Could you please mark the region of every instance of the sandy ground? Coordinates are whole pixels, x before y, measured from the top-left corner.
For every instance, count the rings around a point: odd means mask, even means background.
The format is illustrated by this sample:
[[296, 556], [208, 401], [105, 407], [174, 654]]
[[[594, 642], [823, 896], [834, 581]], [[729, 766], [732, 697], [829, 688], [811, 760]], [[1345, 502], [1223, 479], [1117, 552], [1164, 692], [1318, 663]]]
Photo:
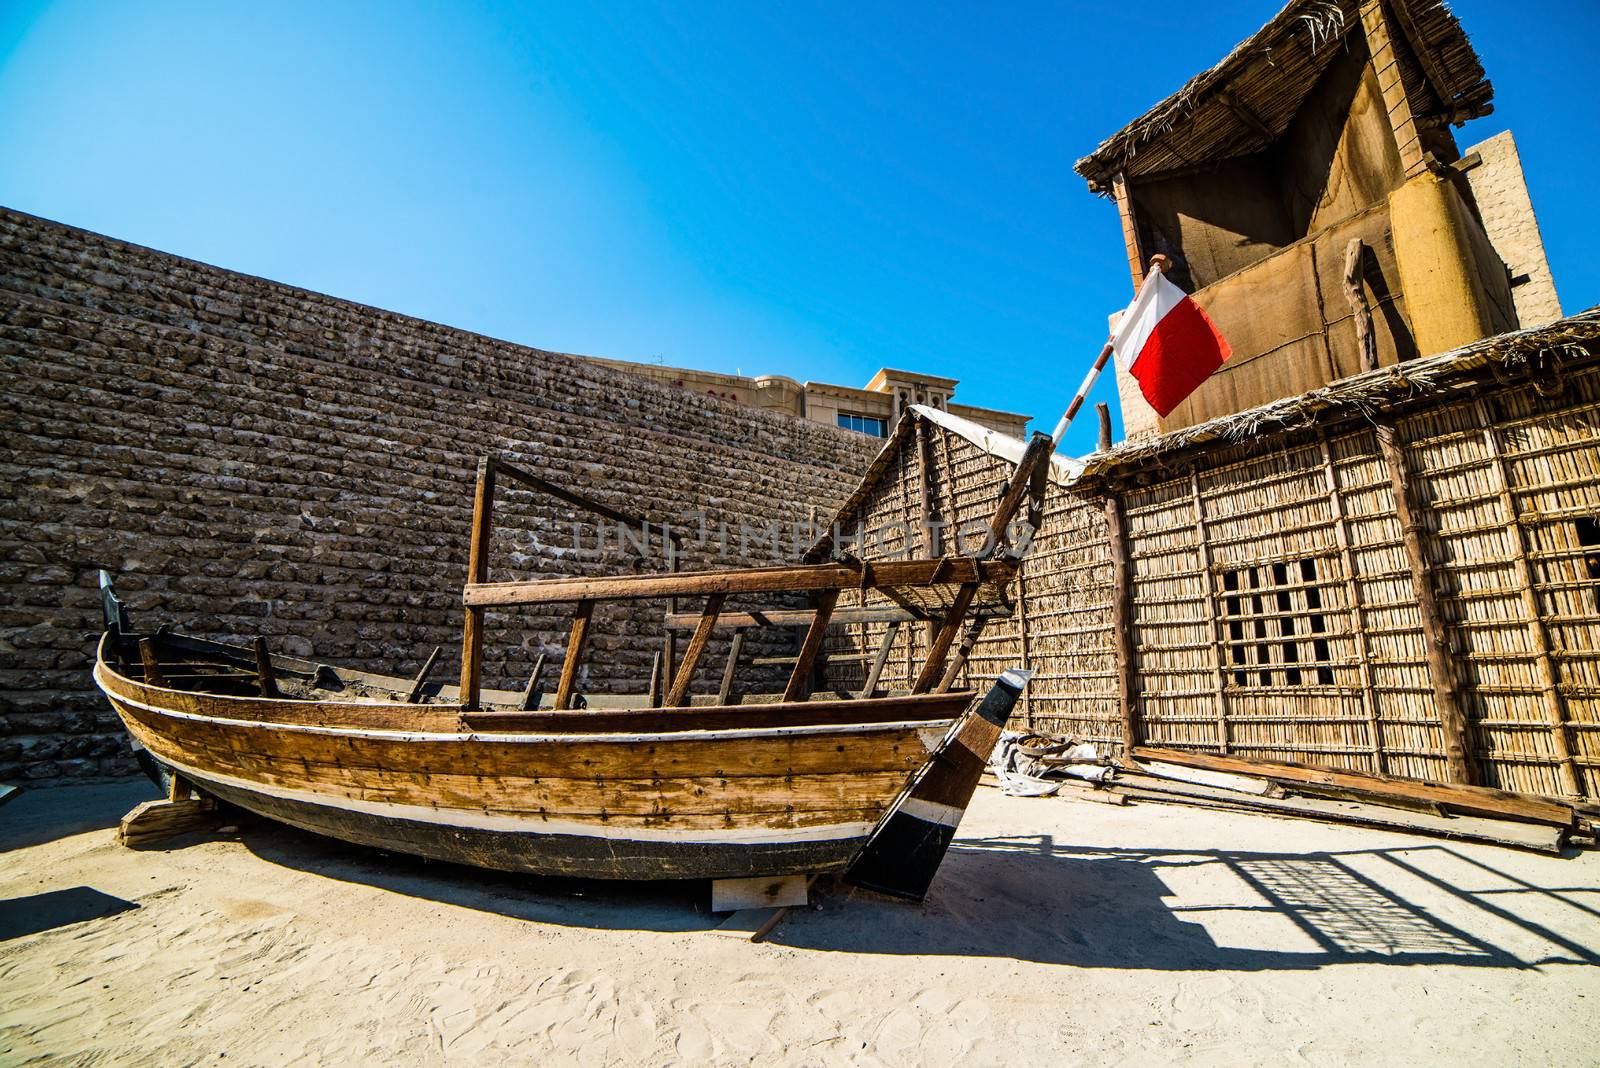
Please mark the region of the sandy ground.
[[1150, 805], [1120, 808], [1056, 799], [1013, 799], [982, 789], [926, 904], [920, 909], [841, 889], [788, 916], [767, 945], [713, 936], [706, 884], [615, 886], [494, 875], [360, 850], [257, 821], [230, 835], [191, 836], [169, 850], [134, 852], [113, 844], [114, 821], [152, 788], [132, 783], [31, 791], [0, 811], [0, 1064], [315, 1065], [599, 1064], [964, 1065], [1418, 1063], [1568, 1065], [1600, 1063], [1600, 853], [1561, 859], [1356, 829]]

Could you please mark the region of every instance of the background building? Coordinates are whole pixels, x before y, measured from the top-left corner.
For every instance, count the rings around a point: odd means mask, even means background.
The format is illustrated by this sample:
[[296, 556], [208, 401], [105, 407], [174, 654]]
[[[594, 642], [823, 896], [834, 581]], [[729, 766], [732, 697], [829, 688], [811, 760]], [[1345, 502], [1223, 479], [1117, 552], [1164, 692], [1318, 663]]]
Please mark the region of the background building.
[[884, 438], [908, 406], [919, 403], [955, 414], [976, 423], [1018, 437], [1023, 436], [1031, 416], [953, 403], [957, 379], [884, 368], [879, 370], [863, 389], [808, 381], [803, 384], [783, 375], [748, 377], [658, 365], [588, 357], [595, 362], [645, 376], [674, 386]]

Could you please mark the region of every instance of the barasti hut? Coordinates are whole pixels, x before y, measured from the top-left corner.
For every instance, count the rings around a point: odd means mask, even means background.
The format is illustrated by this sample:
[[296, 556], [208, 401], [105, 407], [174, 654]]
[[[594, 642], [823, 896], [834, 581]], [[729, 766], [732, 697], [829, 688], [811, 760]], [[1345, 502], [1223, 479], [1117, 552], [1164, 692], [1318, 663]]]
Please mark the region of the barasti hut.
[[[1021, 705], [1030, 729], [1122, 748], [1146, 745], [1575, 799], [1600, 800], [1600, 310], [1562, 319], [1510, 134], [1459, 152], [1450, 127], [1489, 112], [1492, 90], [1458, 22], [1442, 4], [1423, 0], [1293, 3], [1224, 60], [1103, 143], [1077, 170], [1120, 211], [1131, 278], [1158, 252], [1231, 343], [1232, 359], [1172, 413], [1159, 417], [1118, 369], [1125, 440], [1076, 463], [1057, 462], [1043, 522], [1008, 609], [975, 619], [956, 655], [976, 680], [1022, 658], [1038, 671]], [[938, 555], [937, 533], [983, 513], [1022, 452], [1020, 442], [926, 408], [905, 419], [837, 520], [845, 530], [906, 523], [915, 555]], [[862, 623], [835, 635], [827, 680], [837, 689], [902, 685], [932, 627]]]

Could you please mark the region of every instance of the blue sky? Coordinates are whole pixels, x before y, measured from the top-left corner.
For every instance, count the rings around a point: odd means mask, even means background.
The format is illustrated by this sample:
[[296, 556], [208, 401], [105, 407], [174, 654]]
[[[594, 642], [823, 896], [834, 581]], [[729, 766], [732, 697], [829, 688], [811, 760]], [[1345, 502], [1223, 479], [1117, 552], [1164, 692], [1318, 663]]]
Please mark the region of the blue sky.
[[[1048, 431], [1104, 338], [1106, 315], [1129, 298], [1116, 212], [1070, 171], [1073, 161], [1262, 24], [1279, 6], [1274, 0], [1215, 0], [1204, 5], [647, 3], [52, 3], [0, 0], [0, 203], [185, 256], [543, 348], [860, 385], [885, 364], [961, 378], [958, 401], [1030, 413]], [[1564, 307], [1571, 312], [1600, 302], [1600, 264], [1579, 245], [1591, 228], [1593, 192], [1583, 175], [1600, 127], [1583, 87], [1600, 57], [1600, 3], [1462, 0], [1455, 4], [1496, 86], [1496, 113], [1456, 132], [1463, 146], [1510, 127], [1516, 132]], [[1091, 417], [1075, 428], [1065, 451], [1092, 448]]]

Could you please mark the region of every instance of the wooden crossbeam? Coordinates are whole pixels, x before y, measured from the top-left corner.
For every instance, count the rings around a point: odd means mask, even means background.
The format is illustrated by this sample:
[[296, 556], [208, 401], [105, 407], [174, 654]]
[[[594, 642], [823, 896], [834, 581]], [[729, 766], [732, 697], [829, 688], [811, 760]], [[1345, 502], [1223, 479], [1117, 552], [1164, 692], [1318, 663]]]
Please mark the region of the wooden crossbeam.
[[834, 563], [698, 572], [497, 583], [476, 582], [466, 585], [462, 602], [470, 608], [558, 603], [583, 600], [621, 600], [761, 592], [800, 592], [1005, 582], [1016, 573], [1015, 561], [947, 558], [940, 560], [876, 561], [865, 569]]

